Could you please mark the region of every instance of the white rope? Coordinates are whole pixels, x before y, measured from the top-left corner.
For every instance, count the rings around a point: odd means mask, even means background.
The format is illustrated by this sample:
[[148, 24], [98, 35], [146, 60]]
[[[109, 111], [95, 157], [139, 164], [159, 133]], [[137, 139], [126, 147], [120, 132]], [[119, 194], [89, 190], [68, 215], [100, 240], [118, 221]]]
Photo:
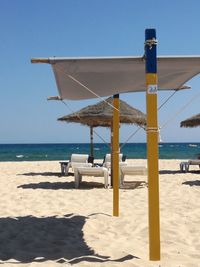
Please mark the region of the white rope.
[[[120, 112], [118, 109], [111, 104], [109, 103], [103, 98], [94, 92], [85, 85], [79, 81], [74, 77], [73, 76], [66, 73], [65, 72], [62, 68], [58, 66], [57, 69], [60, 71], [69, 78], [71, 79], [77, 83], [88, 91], [92, 94], [99, 98], [110, 106], [114, 109]], [[182, 109], [181, 107], [181, 110], [177, 112], [174, 117], [170, 119], [160, 127], [159, 126], [159, 131], [163, 128], [170, 122], [186, 108], [196, 97], [195, 95]], [[150, 40], [146, 40], [145, 45], [146, 45], [150, 46], [150, 50], [151, 49], [153, 45], [157, 45], [157, 40], [154, 38]], [[160, 110], [169, 100], [178, 90], [176, 90], [172, 95], [168, 97], [166, 101], [165, 100], [163, 104], [157, 109]], [[130, 136], [123, 145], [122, 148], [139, 130], [143, 127], [140, 127], [132, 134]], [[97, 133], [94, 130], [95, 134]], [[64, 101], [63, 103], [65, 103]]]
[[165, 122], [160, 128], [161, 129], [163, 128], [172, 121], [184, 110], [197, 98], [200, 96], [200, 93], [197, 94], [190, 99], [182, 108], [175, 113], [175, 115]]
[[[180, 90], [175, 90], [163, 103], [159, 106], [158, 110], [160, 110], [173, 96]], [[161, 129], [159, 126], [158, 131], [158, 141], [159, 143], [162, 142], [161, 133]]]
[[[49, 97], [48, 100], [60, 100], [66, 107], [67, 105], [67, 107], [72, 113], [76, 114], [76, 115], [81, 122], [81, 119], [78, 113], [71, 108], [64, 100], [58, 97]], [[93, 127], [93, 132], [108, 146], [110, 149], [110, 146], [106, 140], [105, 142], [105, 139], [98, 134], [94, 129]]]
[[157, 39], [153, 38], [151, 39], [149, 39], [145, 41], [144, 46], [149, 46], [150, 48], [151, 50], [153, 45], [157, 45], [158, 43]]
[[91, 90], [86, 86], [79, 81], [77, 79], [70, 75], [67, 76], [70, 78], [80, 85], [93, 94], [97, 97], [99, 98], [106, 103], [111, 107], [116, 110], [119, 111], [119, 109], [118, 109], [108, 102], [103, 98]]
[[[145, 130], [145, 128], [141, 126], [139, 126], [139, 128], [134, 132], [130, 135], [120, 148], [122, 149], [133, 136], [138, 132], [141, 128]], [[158, 110], [159, 110], [172, 98], [175, 94], [175, 93], [179, 91], [180, 90], [175, 90], [163, 103], [159, 106]], [[161, 134], [160, 131], [161, 127], [160, 126], [158, 130], [159, 136], [159, 142], [162, 142], [161, 138]]]
[[73, 76], [66, 73], [65, 72], [61, 67], [57, 66], [57, 69], [63, 73], [63, 74], [77, 83], [88, 91], [92, 94], [96, 96], [96, 97], [100, 99], [106, 103], [111, 107], [116, 110], [119, 111], [118, 109], [108, 102], [103, 98], [94, 92], [85, 85], [78, 80], [74, 77]]
[[76, 114], [76, 115], [80, 120], [80, 118], [79, 114], [75, 111], [63, 100], [61, 100], [63, 104], [67, 106], [67, 107], [71, 112]]
[[175, 90], [175, 92], [174, 92], [161, 104], [158, 109], [159, 111], [175, 94], [175, 93], [179, 91], [180, 90]]
[[[58, 66], [58, 70], [60, 71], [65, 75], [71, 79], [76, 82], [91, 93], [98, 97], [99, 98], [111, 107], [116, 110], [120, 113], [120, 110], [116, 108], [111, 104], [108, 102], [103, 98], [97, 94], [95, 93], [85, 85], [79, 81], [71, 75], [70, 75], [66, 73], [65, 72], [62, 68]], [[140, 128], [137, 130], [130, 136], [122, 147], [135, 135]], [[107, 144], [107, 142], [103, 139], [94, 131], [95, 134]], [[129, 114], [128, 117], [131, 117]], [[140, 127], [142, 128], [141, 125]]]
[[[120, 148], [122, 149], [133, 136], [142, 128], [144, 131], [145, 129], [145, 128], [141, 126], [138, 126], [139, 128], [129, 136]], [[175, 92], [174, 92], [162, 103], [158, 109], [159, 110], [168, 102], [177, 91], [178, 91], [180, 90], [175, 90]], [[161, 141], [160, 126], [159, 128], [159, 135], [160, 143]]]
[[111, 146], [108, 142], [95, 131], [93, 127], [93, 132], [105, 143], [110, 149]]
[[[62, 72], [65, 75], [80, 85], [91, 93], [98, 97], [99, 98], [107, 104], [112, 108], [116, 110], [120, 113], [120, 110], [116, 108], [111, 104], [108, 102], [103, 98], [97, 94], [95, 93], [85, 85], [79, 81], [71, 75], [70, 75], [66, 73], [65, 73], [64, 69], [63, 69], [59, 66], [58, 65], [58, 70]], [[137, 130], [129, 137], [128, 138], [124, 145], [123, 146], [139, 131]], [[158, 41], [154, 39], [150, 41], [154, 42], [152, 43], [155, 44], [153, 43]], [[137, 126], [141, 128], [145, 129], [141, 126]], [[129, 115], [127, 116], [131, 118], [131, 116]], [[100, 135], [99, 137], [101, 138]], [[105, 142], [104, 139], [103, 141]]]
[[[62, 68], [58, 66], [58, 68], [56, 68], [69, 78], [73, 80], [92, 94], [99, 98], [111, 107], [119, 112], [120, 112], [118, 109], [111, 104], [109, 103], [103, 98], [94, 92], [85, 85], [78, 80], [74, 77], [73, 76], [66, 73], [65, 72]], [[160, 127], [159, 128], [159, 133], [162, 128], [163, 128], [170, 122], [178, 115], [193, 101], [196, 96], [178, 112], [170, 119]], [[143, 127], [139, 127], [135, 132], [130, 135], [120, 148], [121, 149], [125, 146], [130, 139], [142, 128], [144, 129]], [[150, 46], [151, 49], [152, 45], [156, 45], [157, 44], [157, 40], [155, 39], [151, 39], [153, 40], [147, 40], [144, 44]], [[160, 106], [158, 109], [159, 111], [169, 100], [178, 90], [177, 90], [171, 94]], [[108, 145], [108, 144], [94, 129], [94, 133], [104, 142]], [[75, 112], [74, 113], [78, 115], [77, 116], [80, 120], [80, 116]], [[62, 100], [63, 103], [67, 104]]]
[[[107, 104], [112, 108], [116, 110], [120, 113], [120, 110], [118, 109], [108, 102], [103, 98], [94, 92], [85, 85], [78, 80], [74, 77], [73, 76], [66, 73], [64, 69], [61, 68], [63, 67], [57, 66], [57, 69], [61, 72], [66, 76], [74, 81], [84, 88], [92, 94], [99, 98]], [[124, 147], [129, 140], [142, 128], [144, 129], [144, 128], [140, 126], [135, 132], [130, 135], [126, 141], [121, 147], [121, 148]], [[147, 40], [147, 45], [148, 45], [152, 46], [150, 45], [156, 44], [154, 43], [158, 41], [154, 39], [152, 40], [148, 40], [150, 41], [149, 44]], [[108, 145], [108, 144], [101, 136], [97, 134], [95, 130], [94, 129], [94, 133], [104, 142]], [[64, 100], [63, 103], [65, 103]], [[130, 114], [129, 117], [131, 117]], [[80, 120], [80, 117], [79, 118]]]
[[[61, 100], [63, 104], [67, 106], [67, 107], [72, 113], [76, 114], [76, 115], [81, 122], [81, 119], [78, 113], [73, 110], [64, 100]], [[96, 132], [94, 128], [93, 127], [93, 131], [96, 135], [97, 136], [110, 148], [110, 146], [107, 141]]]
[[120, 146], [120, 151], [127, 143], [137, 132], [143, 128], [144, 129], [142, 126], [139, 126], [136, 130], [136, 131], [131, 134], [124, 143]]

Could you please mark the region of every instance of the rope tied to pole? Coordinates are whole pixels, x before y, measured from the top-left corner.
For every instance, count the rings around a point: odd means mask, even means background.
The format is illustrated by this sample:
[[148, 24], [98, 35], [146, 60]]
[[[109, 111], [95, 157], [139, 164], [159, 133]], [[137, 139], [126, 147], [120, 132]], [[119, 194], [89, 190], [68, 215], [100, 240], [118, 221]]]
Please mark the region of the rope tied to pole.
[[151, 132], [159, 132], [158, 128], [154, 127], [148, 127], [147, 126], [146, 131]]
[[149, 47], [151, 50], [153, 45], [157, 45], [158, 43], [157, 39], [154, 38], [146, 40], [144, 44], [145, 46], [149, 46]]

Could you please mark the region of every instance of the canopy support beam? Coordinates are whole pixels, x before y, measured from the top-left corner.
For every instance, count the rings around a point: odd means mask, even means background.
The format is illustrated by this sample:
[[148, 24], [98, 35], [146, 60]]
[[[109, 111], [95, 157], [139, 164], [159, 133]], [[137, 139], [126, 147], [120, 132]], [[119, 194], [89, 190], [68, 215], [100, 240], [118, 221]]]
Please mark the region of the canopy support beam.
[[146, 67], [146, 93], [147, 115], [147, 152], [148, 174], [148, 184], [149, 218], [149, 248], [150, 260], [159, 261], [160, 259], [160, 226], [159, 203], [159, 191], [158, 158], [158, 133], [157, 110], [157, 62], [156, 43], [157, 45], [156, 37], [156, 33], [155, 29], [146, 29], [145, 34], [145, 45]]
[[32, 58], [31, 61], [31, 63], [46, 63], [50, 64], [50, 60], [47, 58]]

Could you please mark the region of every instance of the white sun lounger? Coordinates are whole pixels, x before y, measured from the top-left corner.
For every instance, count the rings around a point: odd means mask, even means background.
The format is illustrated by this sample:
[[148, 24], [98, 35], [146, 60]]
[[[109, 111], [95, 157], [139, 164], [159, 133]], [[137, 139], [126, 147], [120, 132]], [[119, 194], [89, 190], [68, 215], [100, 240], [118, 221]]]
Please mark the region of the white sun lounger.
[[[103, 165], [103, 167], [105, 167], [109, 169], [111, 168], [111, 154], [106, 154], [105, 159]], [[122, 161], [123, 157], [123, 154], [119, 154], [119, 164], [122, 165], [127, 165], [127, 162], [126, 161]]]
[[124, 181], [125, 174], [126, 175], [131, 175], [129, 176], [136, 175], [147, 175], [147, 170], [146, 166], [129, 165], [121, 165], [120, 168], [120, 184], [123, 185]]
[[104, 167], [90, 167], [76, 166], [76, 168], [74, 170], [75, 184], [75, 188], [78, 188], [83, 176], [89, 176], [100, 177], [104, 177], [104, 183], [106, 189], [108, 186], [108, 178], [109, 176], [108, 169], [107, 169]]
[[75, 170], [73, 169], [77, 166], [82, 166], [91, 167], [92, 165], [92, 163], [88, 163], [89, 155], [87, 154], [72, 154], [71, 156], [71, 160], [68, 162], [60, 162], [61, 166], [61, 170], [62, 174], [68, 175], [69, 169], [71, 168], [73, 172]]
[[183, 172], [188, 172], [189, 170], [189, 166], [192, 165], [198, 165], [200, 169], [200, 160], [198, 159], [194, 160], [189, 160], [186, 162], [181, 162], [180, 165], [180, 171]]

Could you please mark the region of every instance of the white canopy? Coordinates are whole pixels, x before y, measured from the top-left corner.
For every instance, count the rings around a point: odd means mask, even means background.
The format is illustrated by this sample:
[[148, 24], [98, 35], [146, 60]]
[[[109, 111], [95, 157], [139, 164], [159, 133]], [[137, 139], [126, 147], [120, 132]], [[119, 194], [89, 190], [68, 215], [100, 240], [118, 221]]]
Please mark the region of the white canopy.
[[[94, 98], [98, 96], [104, 97], [120, 93], [146, 91], [145, 78], [145, 59], [142, 57], [125, 57], [103, 58], [61, 58], [53, 57], [55, 58], [40, 59], [40, 62], [49, 63], [51, 64], [54, 72], [59, 94], [62, 99], [69, 99], [73, 100]], [[158, 78], [158, 90], [175, 90], [183, 88], [185, 83], [200, 72], [200, 56], [161, 56], [157, 58]], [[32, 59], [32, 63], [37, 62], [37, 59]]]

